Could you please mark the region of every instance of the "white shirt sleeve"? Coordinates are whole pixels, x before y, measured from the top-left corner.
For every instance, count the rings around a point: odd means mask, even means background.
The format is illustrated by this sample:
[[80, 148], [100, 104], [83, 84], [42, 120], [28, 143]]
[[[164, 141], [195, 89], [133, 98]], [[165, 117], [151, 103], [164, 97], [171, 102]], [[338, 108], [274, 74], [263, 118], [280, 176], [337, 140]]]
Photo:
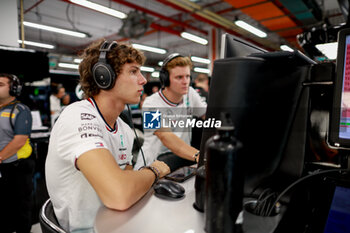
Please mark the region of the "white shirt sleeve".
[[61, 109], [60, 101], [56, 96], [52, 95], [50, 97], [50, 110], [53, 112], [59, 112]]
[[199, 117], [203, 116], [206, 112], [207, 105], [205, 101], [203, 101], [203, 100], [197, 92], [191, 87], [190, 86], [188, 95], [190, 96], [191, 106], [193, 109], [193, 115]]

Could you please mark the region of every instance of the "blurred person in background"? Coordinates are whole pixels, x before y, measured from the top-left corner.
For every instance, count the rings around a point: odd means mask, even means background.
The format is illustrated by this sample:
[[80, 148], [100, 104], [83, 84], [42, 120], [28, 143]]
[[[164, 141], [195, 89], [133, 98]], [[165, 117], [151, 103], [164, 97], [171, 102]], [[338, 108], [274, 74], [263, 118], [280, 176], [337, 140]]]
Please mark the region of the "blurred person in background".
[[34, 160], [29, 158], [32, 152], [32, 148], [29, 141], [32, 125], [32, 118], [30, 110], [27, 106], [17, 100], [17, 97], [20, 95], [22, 87], [19, 80], [15, 75], [2, 73], [0, 76], [0, 164], [0, 198], [1, 202], [0, 207], [0, 231], [3, 233], [10, 233], [14, 232], [21, 233], [30, 233], [32, 222], [31, 210], [32, 206], [32, 197], [33, 185], [32, 181], [34, 170]]

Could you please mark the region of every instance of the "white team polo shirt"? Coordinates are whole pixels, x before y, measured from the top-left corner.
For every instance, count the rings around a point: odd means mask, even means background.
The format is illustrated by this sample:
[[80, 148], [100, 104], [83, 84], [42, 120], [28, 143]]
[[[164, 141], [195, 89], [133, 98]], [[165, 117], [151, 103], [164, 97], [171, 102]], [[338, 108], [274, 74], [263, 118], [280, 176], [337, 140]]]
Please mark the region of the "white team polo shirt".
[[66, 107], [53, 127], [50, 138], [48, 153], [46, 161], [46, 179], [49, 195], [53, 203], [55, 213], [61, 226], [70, 232], [80, 230], [78, 231], [91, 232], [98, 208], [103, 205], [95, 191], [81, 172], [76, 167], [76, 160], [84, 153], [90, 150], [100, 148], [104, 148], [109, 150], [121, 168], [123, 169], [125, 165], [131, 163], [132, 157], [133, 135], [129, 126], [119, 118], [117, 120], [113, 129], [106, 123], [95, 102], [91, 97], [90, 99], [76, 102]]
[[[183, 101], [177, 104], [170, 101], [164, 96], [161, 90], [158, 92], [153, 94], [145, 99], [142, 107], [142, 111], [148, 111], [152, 110], [155, 111], [158, 109], [163, 112], [165, 111], [168, 112], [168, 115], [183, 113], [184, 115], [188, 115], [200, 117], [204, 115], [206, 111], [207, 104], [202, 99], [198, 93], [190, 86], [187, 94], [183, 96]], [[166, 147], [164, 146], [158, 137], [154, 135], [154, 131], [148, 130], [144, 130], [144, 143], [142, 147], [145, 156], [146, 164], [149, 165], [157, 158], [159, 154], [171, 151]], [[191, 129], [186, 130], [173, 130], [173, 133], [190, 145], [192, 136]], [[137, 158], [137, 162], [134, 167], [135, 170], [144, 165], [141, 153], [140, 152]]]

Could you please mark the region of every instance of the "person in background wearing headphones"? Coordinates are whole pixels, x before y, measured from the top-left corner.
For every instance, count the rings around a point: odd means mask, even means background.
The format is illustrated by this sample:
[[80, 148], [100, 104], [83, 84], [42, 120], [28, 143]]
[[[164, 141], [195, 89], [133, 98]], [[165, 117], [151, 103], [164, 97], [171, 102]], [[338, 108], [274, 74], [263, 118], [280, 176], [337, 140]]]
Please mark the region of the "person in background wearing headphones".
[[205, 102], [208, 103], [209, 91], [209, 80], [208, 75], [201, 73], [202, 74], [198, 74], [194, 81], [195, 85], [194, 84], [194, 88]]
[[102, 205], [112, 209], [121, 210], [126, 210], [143, 197], [150, 188], [157, 180], [170, 172], [169, 167], [163, 162], [157, 161], [136, 171], [132, 170], [132, 149], [134, 138], [133, 132], [127, 124], [121, 120], [119, 116], [126, 104], [138, 104], [146, 80], [141, 73], [140, 68], [145, 59], [144, 55], [130, 45], [104, 41], [98, 41], [84, 50], [83, 59], [79, 66], [80, 83], [86, 99], [69, 105], [65, 108], [56, 122], [51, 132], [46, 163], [46, 181], [49, 194], [59, 223], [68, 232], [92, 232], [95, 217], [98, 210]]
[[[194, 115], [198, 117], [203, 117], [206, 110], [206, 104], [195, 90], [190, 86], [191, 78], [191, 72], [192, 64], [190, 58], [182, 56], [179, 54], [175, 53], [170, 55], [164, 60], [160, 73], [161, 90], [146, 98], [143, 104], [143, 112], [152, 111], [160, 111], [163, 117], [169, 117], [167, 123], [177, 121], [183, 116], [190, 118]], [[143, 149], [147, 164], [151, 163], [156, 159], [163, 161], [169, 166], [172, 171], [184, 166], [191, 165], [198, 162], [199, 150], [190, 145], [191, 139], [191, 129], [177, 128], [171, 126], [167, 127], [162, 127], [156, 130], [144, 129], [144, 140]], [[142, 166], [142, 157], [138, 156], [135, 168]]]
[[0, 231], [4, 233], [11, 233], [15, 231], [19, 233], [25, 232], [29, 233], [31, 229], [32, 218], [31, 214], [33, 185], [32, 180], [34, 169], [34, 161], [27, 158], [31, 155], [32, 149], [29, 143], [29, 138], [32, 126], [32, 118], [30, 110], [27, 106], [17, 101], [16, 97], [20, 95], [21, 87], [19, 80], [15, 75], [2, 73], [0, 76], [0, 163], [0, 198], [1, 202], [0, 207]]
[[65, 99], [67, 95], [65, 91], [65, 89], [62, 84], [60, 84], [52, 83], [51, 86], [52, 93], [50, 96], [50, 103], [51, 121], [51, 125], [52, 127], [59, 116], [62, 110], [62, 108], [61, 101]]

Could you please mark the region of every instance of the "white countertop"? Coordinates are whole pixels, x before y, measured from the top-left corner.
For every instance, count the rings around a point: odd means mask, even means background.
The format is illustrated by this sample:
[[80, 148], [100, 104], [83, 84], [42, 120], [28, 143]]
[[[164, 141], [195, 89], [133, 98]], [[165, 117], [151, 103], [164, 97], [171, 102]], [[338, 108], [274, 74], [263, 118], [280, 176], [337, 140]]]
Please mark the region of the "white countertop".
[[194, 177], [180, 184], [185, 188], [185, 197], [179, 200], [167, 200], [161, 199], [152, 194], [155, 192], [151, 189], [142, 199], [129, 209], [125, 211], [117, 211], [109, 209], [105, 207], [101, 207], [98, 212], [95, 221], [94, 230], [98, 233], [130, 233], [140, 232], [145, 233], [200, 233], [204, 232], [204, 214], [199, 212], [192, 207], [195, 200], [195, 192], [194, 185], [195, 179]]

